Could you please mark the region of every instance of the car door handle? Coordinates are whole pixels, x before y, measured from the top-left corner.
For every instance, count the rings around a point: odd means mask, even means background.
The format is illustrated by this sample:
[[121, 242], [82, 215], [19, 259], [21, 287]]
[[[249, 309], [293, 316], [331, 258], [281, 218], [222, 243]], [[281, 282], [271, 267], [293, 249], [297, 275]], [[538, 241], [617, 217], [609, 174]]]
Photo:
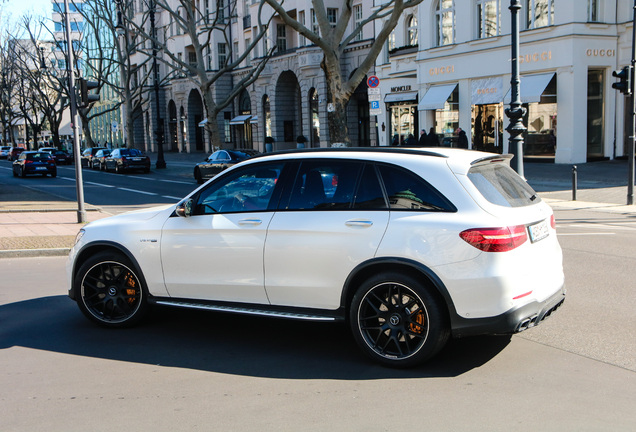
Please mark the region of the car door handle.
[[349, 220], [345, 222], [345, 225], [351, 227], [362, 227], [364, 228], [373, 226], [373, 222], [369, 220], [361, 220], [355, 219], [353, 220]]
[[238, 224], [244, 226], [257, 226], [261, 224], [262, 224], [262, 220], [256, 219], [244, 219], [238, 221]]

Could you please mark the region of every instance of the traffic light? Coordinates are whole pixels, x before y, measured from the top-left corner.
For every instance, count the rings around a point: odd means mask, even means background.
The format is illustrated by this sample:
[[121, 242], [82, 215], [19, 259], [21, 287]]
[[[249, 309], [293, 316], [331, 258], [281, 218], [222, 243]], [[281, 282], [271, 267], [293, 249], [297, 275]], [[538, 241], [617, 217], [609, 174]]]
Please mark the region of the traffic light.
[[632, 79], [633, 67], [631, 66], [626, 66], [619, 70], [613, 71], [612, 74], [615, 77], [619, 78], [619, 81], [612, 84], [612, 88], [619, 90], [622, 93], [626, 95], [632, 95], [631, 84]]
[[99, 86], [99, 83], [95, 81], [89, 81], [83, 78], [78, 78], [79, 97], [78, 106], [83, 108], [88, 106], [92, 103], [100, 100], [100, 94], [92, 94], [88, 91], [95, 89]]

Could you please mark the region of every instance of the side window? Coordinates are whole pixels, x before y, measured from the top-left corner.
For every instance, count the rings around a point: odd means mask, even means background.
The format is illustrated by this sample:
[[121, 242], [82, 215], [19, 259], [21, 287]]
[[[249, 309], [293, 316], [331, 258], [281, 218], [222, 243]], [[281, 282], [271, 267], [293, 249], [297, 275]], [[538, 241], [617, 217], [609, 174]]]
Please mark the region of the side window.
[[369, 210], [386, 209], [388, 208], [374, 165], [366, 164], [357, 191], [353, 208], [363, 210]]
[[196, 215], [220, 213], [251, 212], [268, 210], [278, 179], [283, 168], [283, 162], [274, 164], [260, 164], [246, 167], [236, 170], [213, 183], [206, 189], [201, 192], [197, 198], [194, 213]]
[[302, 163], [293, 184], [288, 210], [337, 210], [350, 209], [354, 198], [354, 194], [358, 178], [363, 164], [359, 162], [338, 160], [306, 161]]
[[382, 165], [379, 168], [389, 201], [390, 210], [412, 210], [445, 211], [456, 211], [455, 207], [440, 193], [423, 179], [411, 172], [401, 168], [393, 166]]

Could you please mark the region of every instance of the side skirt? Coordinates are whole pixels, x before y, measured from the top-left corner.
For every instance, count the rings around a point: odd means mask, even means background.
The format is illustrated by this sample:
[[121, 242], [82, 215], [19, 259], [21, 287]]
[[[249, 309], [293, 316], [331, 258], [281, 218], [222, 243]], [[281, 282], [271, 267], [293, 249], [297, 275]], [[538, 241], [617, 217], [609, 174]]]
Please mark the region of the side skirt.
[[276, 307], [258, 304], [248, 304], [206, 301], [199, 301], [188, 299], [179, 299], [160, 297], [150, 297], [149, 302], [156, 305], [223, 312], [259, 316], [300, 320], [329, 322], [344, 321], [345, 317], [344, 310], [340, 309], [334, 310], [327, 310], [303, 308], [281, 307]]

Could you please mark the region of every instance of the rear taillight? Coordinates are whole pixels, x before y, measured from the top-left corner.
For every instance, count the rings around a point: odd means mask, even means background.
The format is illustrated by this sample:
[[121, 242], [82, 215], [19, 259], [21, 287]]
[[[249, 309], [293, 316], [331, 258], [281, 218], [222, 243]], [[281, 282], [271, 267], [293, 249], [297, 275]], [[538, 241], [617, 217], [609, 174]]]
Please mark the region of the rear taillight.
[[556, 223], [554, 214], [552, 214], [550, 218], [550, 224], [553, 229], [556, 229]]
[[512, 250], [523, 244], [528, 239], [526, 229], [524, 225], [498, 228], [478, 228], [466, 230], [460, 233], [460, 237], [469, 244], [483, 251], [490, 252], [504, 252]]
[[31, 160], [27, 160], [29, 159], [25, 160], [25, 164], [29, 164], [34, 162]]

